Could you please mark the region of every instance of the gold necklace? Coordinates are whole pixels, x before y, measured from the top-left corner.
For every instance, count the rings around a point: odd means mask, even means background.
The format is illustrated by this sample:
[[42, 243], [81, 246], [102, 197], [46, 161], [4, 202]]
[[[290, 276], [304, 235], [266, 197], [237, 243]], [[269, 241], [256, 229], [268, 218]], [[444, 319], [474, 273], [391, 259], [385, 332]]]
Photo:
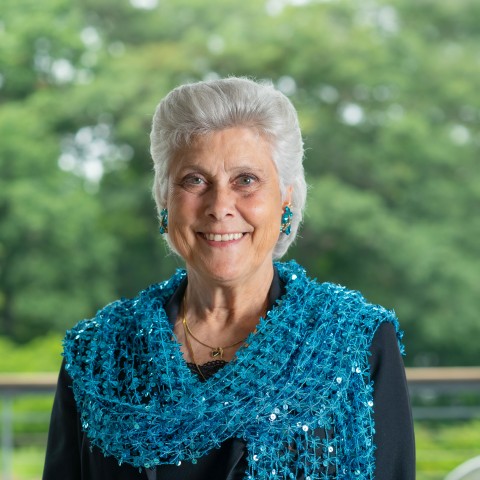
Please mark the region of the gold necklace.
[[186, 335], [186, 338], [189, 334], [196, 342], [210, 349], [210, 354], [212, 358], [223, 359], [224, 350], [232, 348], [245, 342], [246, 338], [227, 346], [221, 347], [220, 346], [216, 347], [211, 346], [203, 342], [196, 337], [191, 331], [188, 325], [186, 318], [186, 305], [185, 294], [183, 301], [183, 321], [182, 321]]
[[[188, 333], [185, 322], [181, 322], [183, 323], [184, 331], [187, 347], [191, 355], [192, 360], [195, 365], [197, 370], [205, 382], [206, 378], [200, 368], [196, 360], [188, 337]], [[185, 308], [184, 309], [184, 319], [185, 317]], [[184, 305], [185, 307], [185, 302], [184, 301]]]

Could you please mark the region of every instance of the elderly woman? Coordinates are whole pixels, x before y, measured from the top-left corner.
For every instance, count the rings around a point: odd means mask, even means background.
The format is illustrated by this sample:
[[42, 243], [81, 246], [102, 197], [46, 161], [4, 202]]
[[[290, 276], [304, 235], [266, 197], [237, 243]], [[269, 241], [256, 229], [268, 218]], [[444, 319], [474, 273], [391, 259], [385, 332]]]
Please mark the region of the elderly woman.
[[303, 145], [296, 112], [288, 99], [272, 87], [239, 77], [185, 85], [174, 90], [157, 106], [151, 136], [151, 150], [155, 166], [154, 192], [160, 216], [160, 230], [173, 250], [184, 259], [186, 267], [164, 282], [151, 286], [132, 299], [114, 302], [68, 332], [64, 342], [64, 359], [52, 414], [44, 479], [143, 480], [329, 479], [355, 479], [408, 480], [414, 478], [413, 431], [403, 364], [400, 356], [398, 323], [392, 312], [366, 302], [360, 294], [334, 284], [315, 282], [296, 262], [276, 263], [293, 241], [302, 218], [306, 192], [302, 163]]

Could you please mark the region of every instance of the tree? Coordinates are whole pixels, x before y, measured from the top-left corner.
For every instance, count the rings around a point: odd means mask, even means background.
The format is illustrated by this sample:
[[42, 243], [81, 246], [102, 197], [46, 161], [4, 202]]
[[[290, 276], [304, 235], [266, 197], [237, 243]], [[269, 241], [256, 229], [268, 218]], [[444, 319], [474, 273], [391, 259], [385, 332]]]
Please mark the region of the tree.
[[[448, 2], [398, 0], [366, 2], [296, 2], [285, 0], [247, 1], [220, 0], [213, 6], [197, 0], [101, 0], [28, 2], [2, 3], [3, 30], [0, 34], [0, 72], [2, 76], [0, 119], [2, 140], [1, 169], [12, 169], [9, 158], [21, 158], [23, 173], [10, 174], [2, 205], [21, 205], [21, 184], [38, 211], [55, 212], [36, 216], [39, 225], [65, 222], [67, 204], [71, 231], [92, 226], [82, 261], [75, 265], [79, 278], [99, 281], [94, 299], [73, 281], [65, 291], [79, 290], [77, 310], [86, 316], [107, 297], [133, 294], [145, 285], [166, 277], [180, 261], [167, 255], [156, 232], [155, 212], [150, 193], [152, 174], [148, 148], [150, 121], [155, 105], [174, 86], [188, 81], [234, 74], [270, 79], [293, 100], [299, 112], [307, 149], [305, 165], [312, 188], [302, 237], [290, 254], [306, 266], [311, 275], [362, 290], [370, 300], [395, 308], [406, 331], [407, 362], [419, 364], [478, 363], [476, 339], [480, 333], [476, 316], [480, 300], [478, 285], [480, 219], [477, 213], [480, 199], [478, 159], [480, 97], [476, 85], [479, 72], [476, 49], [479, 34], [475, 22], [480, 8], [475, 0]], [[34, 250], [17, 216], [2, 214], [2, 258], [20, 258], [17, 248], [27, 260]], [[19, 298], [24, 306], [18, 323], [30, 325], [38, 307], [24, 299], [32, 298], [24, 277], [11, 283], [20, 260], [15, 260], [0, 282], [3, 298]], [[42, 256], [64, 265], [68, 248], [78, 246], [73, 235], [66, 241], [64, 258], [48, 248], [60, 235], [60, 229], [41, 245]], [[51, 260], [48, 275], [33, 277], [55, 296], [63, 283], [57, 280], [62, 270]], [[50, 161], [43, 177], [36, 171], [47, 164], [34, 161], [40, 156]], [[50, 316], [54, 308], [42, 306], [40, 310]], [[53, 199], [62, 198], [63, 210]], [[27, 126], [29, 135], [18, 135]], [[63, 171], [56, 169], [57, 158]]]
[[[94, 310], [114, 296], [110, 283], [114, 270], [114, 257], [119, 245], [109, 232], [102, 230], [100, 205], [95, 197], [85, 192], [82, 181], [58, 169], [58, 162], [61, 152], [61, 120], [57, 115], [59, 95], [64, 87], [54, 72], [59, 60], [54, 58], [55, 52], [61, 52], [72, 61], [78, 54], [78, 45], [69, 29], [73, 21], [66, 3], [50, 2], [52, 10], [46, 13], [35, 4], [30, 5], [37, 14], [34, 21], [20, 22], [24, 18], [19, 4], [4, 3], [2, 14], [3, 29], [1, 42], [0, 67], [2, 78], [2, 101], [0, 105], [0, 284], [0, 332], [18, 340], [26, 340], [52, 329], [64, 329], [77, 321], [80, 313]], [[56, 21], [56, 28], [52, 28], [49, 20], [53, 17]]]

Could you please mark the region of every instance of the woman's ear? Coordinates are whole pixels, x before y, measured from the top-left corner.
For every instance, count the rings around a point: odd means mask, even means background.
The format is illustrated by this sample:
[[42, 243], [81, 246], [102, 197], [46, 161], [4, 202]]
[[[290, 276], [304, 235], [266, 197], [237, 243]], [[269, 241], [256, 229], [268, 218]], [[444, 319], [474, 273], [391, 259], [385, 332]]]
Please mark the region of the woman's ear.
[[292, 194], [293, 190], [292, 186], [291, 185], [286, 188], [285, 196], [284, 194], [284, 196], [282, 205], [282, 209], [286, 207], [284, 206], [291, 205]]

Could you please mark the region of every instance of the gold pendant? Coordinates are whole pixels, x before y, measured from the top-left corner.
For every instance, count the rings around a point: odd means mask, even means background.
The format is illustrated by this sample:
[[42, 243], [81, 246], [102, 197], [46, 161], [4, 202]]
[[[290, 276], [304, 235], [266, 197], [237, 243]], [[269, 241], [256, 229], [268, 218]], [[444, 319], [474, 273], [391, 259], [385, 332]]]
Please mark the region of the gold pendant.
[[221, 347], [217, 347], [211, 351], [211, 356], [214, 358], [218, 358], [223, 359], [223, 350]]

